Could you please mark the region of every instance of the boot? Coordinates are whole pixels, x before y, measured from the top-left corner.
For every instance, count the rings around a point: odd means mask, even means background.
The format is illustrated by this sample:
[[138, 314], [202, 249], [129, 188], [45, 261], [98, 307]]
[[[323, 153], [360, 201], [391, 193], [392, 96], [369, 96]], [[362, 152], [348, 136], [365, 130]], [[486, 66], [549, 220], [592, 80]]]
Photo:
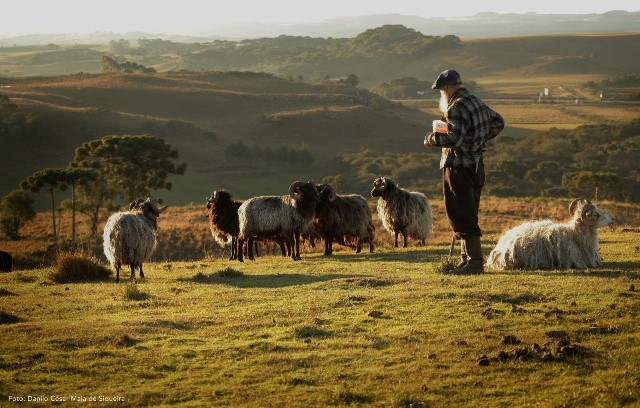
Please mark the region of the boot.
[[468, 261], [468, 259], [465, 246], [465, 241], [461, 240], [460, 262], [457, 264], [456, 269], [460, 268], [466, 265]]
[[467, 261], [466, 265], [455, 269], [450, 272], [451, 274], [462, 275], [467, 275], [480, 274], [484, 273], [484, 264], [480, 236], [473, 236], [464, 239], [464, 245], [467, 256]]

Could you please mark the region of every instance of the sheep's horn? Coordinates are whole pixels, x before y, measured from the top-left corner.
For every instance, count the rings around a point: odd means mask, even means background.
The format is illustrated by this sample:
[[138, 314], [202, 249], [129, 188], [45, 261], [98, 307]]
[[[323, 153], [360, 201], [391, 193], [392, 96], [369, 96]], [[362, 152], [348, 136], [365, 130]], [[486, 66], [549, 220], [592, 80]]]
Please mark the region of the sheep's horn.
[[588, 200], [586, 198], [582, 197], [580, 198], [574, 199], [571, 203], [569, 207], [569, 211], [571, 215], [573, 215], [576, 209], [578, 204], [582, 202], [588, 202]]
[[289, 188], [289, 194], [294, 200], [298, 200], [301, 198], [301, 194], [296, 192], [297, 189], [306, 184], [307, 183], [305, 183], [301, 181], [295, 181]]
[[167, 208], [170, 206], [166, 205], [168, 206], [165, 206], [161, 208], [158, 209], [158, 213], [160, 214], [167, 210]]

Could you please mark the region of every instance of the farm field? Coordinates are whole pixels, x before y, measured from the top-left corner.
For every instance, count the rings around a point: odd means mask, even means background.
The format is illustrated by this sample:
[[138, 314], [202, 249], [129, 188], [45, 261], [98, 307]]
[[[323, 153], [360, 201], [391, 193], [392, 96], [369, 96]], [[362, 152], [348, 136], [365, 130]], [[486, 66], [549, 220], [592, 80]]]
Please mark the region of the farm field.
[[[498, 75], [484, 75], [473, 78], [481, 89], [480, 96], [504, 117], [507, 127], [504, 134], [514, 137], [524, 137], [532, 132], [545, 131], [552, 128], [571, 129], [584, 125], [634, 120], [640, 117], [640, 104], [636, 101], [616, 101], [607, 99], [608, 93], [629, 95], [637, 92], [637, 88], [614, 87], [604, 93], [605, 98], [601, 100], [598, 95], [586, 92], [578, 84], [592, 81], [600, 81], [608, 77], [604, 75], [594, 74], [549, 75], [529, 75], [502, 73]], [[431, 100], [414, 99], [397, 101], [403, 105], [417, 109], [430, 115], [440, 116], [438, 109]], [[548, 88], [548, 94], [538, 99], [539, 94]]]
[[[488, 271], [482, 276], [452, 276], [438, 272], [449, 247], [449, 234], [439, 201], [433, 198], [435, 223], [434, 234], [425, 247], [391, 248], [389, 234], [377, 228], [379, 243], [374, 254], [338, 250], [330, 259], [307, 247], [300, 263], [270, 255], [242, 263], [227, 261], [221, 252], [187, 261], [163, 260], [145, 265], [146, 280], [114, 284], [114, 278], [96, 283], [55, 284], [50, 277], [53, 268], [23, 269], [0, 275], [2, 341], [0, 347], [0, 400], [18, 406], [16, 398], [47, 398], [39, 405], [50, 405], [56, 397], [62, 406], [75, 406], [78, 400], [102, 399], [105, 406], [175, 405], [180, 406], [443, 406], [632, 406], [640, 402], [640, 330], [637, 324], [640, 301], [639, 207], [635, 204], [601, 203], [600, 207], [616, 215], [617, 225], [600, 230], [600, 251], [605, 264], [599, 269], [558, 271]], [[482, 248], [487, 255], [502, 231], [528, 218], [564, 220], [567, 209], [564, 200], [485, 198], [480, 225], [486, 230]], [[207, 234], [200, 207], [171, 207], [160, 220], [160, 231], [174, 230], [173, 238], [190, 228]], [[47, 217], [41, 213], [27, 231], [46, 235]]]

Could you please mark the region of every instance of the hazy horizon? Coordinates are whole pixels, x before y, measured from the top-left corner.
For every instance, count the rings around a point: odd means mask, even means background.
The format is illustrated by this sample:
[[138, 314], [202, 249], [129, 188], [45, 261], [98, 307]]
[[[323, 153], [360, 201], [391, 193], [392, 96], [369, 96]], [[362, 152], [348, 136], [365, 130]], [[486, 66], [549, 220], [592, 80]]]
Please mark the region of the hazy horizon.
[[563, 14], [600, 14], [615, 10], [632, 12], [640, 10], [636, 1], [619, 0], [575, 4], [544, 0], [533, 3], [516, 2], [505, 0], [480, 2], [458, 1], [455, 7], [445, 6], [436, 7], [405, 0], [398, 0], [394, 2], [376, 3], [357, 1], [348, 2], [332, 0], [302, 3], [291, 0], [277, 0], [270, 2], [259, 2], [255, 1], [230, 3], [217, 7], [212, 1], [186, 0], [173, 4], [158, 3], [147, 1], [132, 1], [114, 0], [107, 2], [64, 0], [56, 2], [33, 0], [24, 0], [19, 2], [15, 1], [6, 7], [7, 12], [0, 28], [0, 38], [33, 34], [87, 34], [99, 32], [121, 33], [132, 32], [164, 33], [178, 35], [205, 35], [217, 26], [227, 26], [235, 24], [293, 24], [316, 23], [339, 18], [391, 14], [432, 18], [436, 17], [449, 18], [469, 17], [484, 12], [504, 14], [510, 13]]

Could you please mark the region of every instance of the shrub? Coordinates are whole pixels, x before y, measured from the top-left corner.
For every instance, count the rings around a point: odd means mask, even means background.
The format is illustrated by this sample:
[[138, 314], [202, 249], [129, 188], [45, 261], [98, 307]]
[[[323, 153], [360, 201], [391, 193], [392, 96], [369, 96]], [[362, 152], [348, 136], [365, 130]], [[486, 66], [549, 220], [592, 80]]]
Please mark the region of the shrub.
[[101, 264], [94, 258], [81, 253], [62, 252], [57, 254], [55, 270], [48, 275], [50, 279], [57, 283], [61, 283], [82, 282], [106, 280], [111, 276], [112, 272], [109, 268]]
[[227, 267], [227, 268], [220, 270], [214, 274], [217, 276], [223, 278], [238, 278], [244, 276], [243, 272], [237, 270], [230, 267]]
[[135, 283], [129, 283], [126, 287], [124, 294], [124, 300], [140, 301], [147, 300], [150, 296], [150, 295], [139, 290]]
[[458, 260], [454, 257], [442, 256], [439, 261], [433, 263], [433, 269], [435, 273], [442, 274], [446, 274], [450, 272], [457, 267], [457, 262]]
[[189, 278], [178, 278], [178, 281], [188, 281], [198, 283], [219, 283], [223, 279], [231, 279], [240, 278], [244, 276], [243, 272], [237, 270], [230, 267], [228, 267], [214, 273], [206, 274], [202, 272], [196, 273], [193, 277]]

